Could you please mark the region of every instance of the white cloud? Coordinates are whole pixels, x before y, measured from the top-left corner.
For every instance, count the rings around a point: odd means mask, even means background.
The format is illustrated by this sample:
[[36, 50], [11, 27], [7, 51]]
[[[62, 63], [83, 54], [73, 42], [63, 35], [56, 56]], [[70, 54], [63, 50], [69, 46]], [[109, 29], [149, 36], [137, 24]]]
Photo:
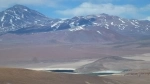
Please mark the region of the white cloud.
[[141, 11], [150, 11], [150, 4], [149, 4], [145, 6], [140, 8]]
[[82, 3], [80, 6], [70, 9], [56, 11], [57, 13], [67, 16], [78, 16], [82, 15], [97, 14], [106, 13], [112, 15], [117, 15], [121, 16], [126, 15], [132, 15], [136, 14], [137, 10], [137, 8], [131, 5], [114, 5], [110, 3], [106, 4], [93, 4], [88, 2], [84, 2], [86, 3]]
[[150, 16], [147, 17], [142, 20], [149, 20], [150, 22]]

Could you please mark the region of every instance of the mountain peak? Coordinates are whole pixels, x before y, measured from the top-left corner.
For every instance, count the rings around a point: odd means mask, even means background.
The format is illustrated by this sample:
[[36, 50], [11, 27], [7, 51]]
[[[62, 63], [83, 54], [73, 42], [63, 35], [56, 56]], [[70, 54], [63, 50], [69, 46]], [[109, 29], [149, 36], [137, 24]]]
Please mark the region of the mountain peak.
[[12, 7], [14, 8], [18, 8], [19, 7], [26, 8], [28, 7], [18, 4], [17, 4]]
[[2, 32], [6, 31], [5, 32], [12, 30], [11, 31], [17, 30], [17, 29], [26, 27], [30, 25], [40, 25], [40, 24], [42, 25], [47, 21], [51, 19], [42, 14], [38, 12], [27, 7], [22, 5], [17, 4], [1, 12], [0, 13], [0, 33], [2, 30]]
[[8, 10], [18, 11], [16, 10], [20, 11], [25, 10], [23, 11], [32, 10], [27, 7], [22, 5], [17, 4], [7, 9], [6, 12], [7, 10], [10, 11]]

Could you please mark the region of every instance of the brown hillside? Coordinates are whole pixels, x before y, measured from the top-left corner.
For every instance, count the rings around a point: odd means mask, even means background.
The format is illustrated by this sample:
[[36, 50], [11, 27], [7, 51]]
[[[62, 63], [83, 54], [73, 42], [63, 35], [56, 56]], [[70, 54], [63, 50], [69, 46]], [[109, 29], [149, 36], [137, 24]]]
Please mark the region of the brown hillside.
[[54, 73], [38, 71], [35, 71], [23, 69], [6, 68], [0, 68], [0, 84], [105, 84], [112, 83], [110, 84], [115, 84], [117, 83], [113, 83], [113, 81], [103, 78], [95, 76], [79, 75], [68, 74]]

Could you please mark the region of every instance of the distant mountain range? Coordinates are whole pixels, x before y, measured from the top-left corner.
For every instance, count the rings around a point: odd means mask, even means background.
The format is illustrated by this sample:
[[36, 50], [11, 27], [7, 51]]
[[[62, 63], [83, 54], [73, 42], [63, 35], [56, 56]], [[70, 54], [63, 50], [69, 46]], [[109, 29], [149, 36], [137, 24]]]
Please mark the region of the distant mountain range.
[[59, 37], [62, 39], [64, 39], [70, 42], [84, 42], [82, 41], [89, 42], [93, 42], [112, 41], [120, 41], [129, 40], [137, 38], [146, 37], [150, 35], [150, 21], [146, 20], [128, 19], [123, 18], [106, 14], [93, 15], [81, 16], [76, 16], [72, 18], [64, 20], [60, 19], [54, 19], [47, 17], [44, 15], [34, 10], [30, 9], [27, 7], [20, 5], [14, 5], [14, 6], [5, 10], [1, 12], [0, 13], [0, 34], [2, 35], [10, 33], [15, 34], [35, 34], [43, 32], [47, 32], [47, 33], [51, 32], [53, 35], [53, 37]]

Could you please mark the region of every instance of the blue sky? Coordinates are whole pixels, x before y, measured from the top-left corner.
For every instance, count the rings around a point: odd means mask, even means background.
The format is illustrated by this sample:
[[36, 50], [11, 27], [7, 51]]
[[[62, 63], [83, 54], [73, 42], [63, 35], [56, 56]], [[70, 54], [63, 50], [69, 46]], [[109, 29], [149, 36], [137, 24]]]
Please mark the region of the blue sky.
[[0, 0], [0, 11], [4, 10], [5, 9], [14, 5], [15, 4], [19, 4], [24, 5], [28, 7], [38, 11], [44, 14], [49, 17], [54, 18], [70, 18], [76, 16], [88, 15], [95, 14], [99, 14], [104, 13], [112, 15], [116, 15], [124, 18], [141, 19], [145, 19], [150, 20], [150, 0]]

